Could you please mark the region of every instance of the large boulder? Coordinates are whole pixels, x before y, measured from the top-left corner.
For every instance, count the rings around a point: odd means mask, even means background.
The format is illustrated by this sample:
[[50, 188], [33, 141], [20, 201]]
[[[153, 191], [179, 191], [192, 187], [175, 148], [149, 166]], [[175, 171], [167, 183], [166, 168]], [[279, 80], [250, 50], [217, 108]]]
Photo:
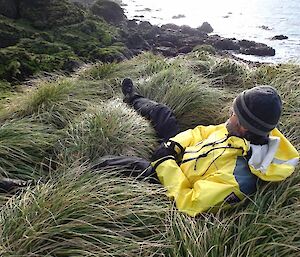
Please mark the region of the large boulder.
[[151, 48], [147, 41], [138, 33], [134, 33], [129, 35], [128, 36], [126, 44], [129, 49], [135, 49], [150, 50]]
[[190, 28], [192, 27], [185, 25], [181, 25], [183, 26], [180, 26], [179, 32], [180, 32], [187, 35], [192, 36], [199, 36], [199, 30], [198, 30], [194, 28]]
[[203, 22], [203, 24], [199, 27], [197, 28], [198, 30], [206, 33], [210, 33], [213, 32], [213, 29], [211, 25], [207, 22]]
[[225, 39], [218, 40], [213, 43], [213, 46], [218, 49], [223, 50], [239, 50], [240, 48], [239, 44], [234, 39], [230, 39], [224, 38]]
[[172, 47], [164, 47], [162, 46], [160, 47], [160, 46], [153, 49], [154, 53], [158, 53], [164, 55], [162, 56], [170, 57], [174, 57], [178, 55], [178, 53], [176, 49]]
[[172, 23], [169, 23], [161, 25], [161, 29], [164, 30], [171, 30], [175, 31], [175, 30], [177, 31], [181, 28], [177, 25]]
[[264, 56], [274, 56], [275, 54], [275, 49], [264, 44], [258, 44], [255, 46], [250, 47], [248, 48], [242, 49], [239, 51], [243, 54], [249, 55]]
[[21, 0], [19, 8], [20, 17], [31, 21], [33, 26], [40, 29], [44, 29], [74, 24], [84, 21], [84, 15], [83, 10], [71, 3], [67, 0]]
[[14, 19], [18, 18], [18, 10], [17, 5], [15, 0], [0, 0], [0, 14], [6, 17]]
[[262, 43], [258, 43], [254, 41], [244, 40], [239, 40], [240, 49], [240, 53], [246, 54], [248, 55], [267, 56], [274, 56], [275, 54], [275, 49], [272, 48], [267, 45]]
[[114, 24], [119, 24], [123, 23], [126, 19], [126, 17], [124, 13], [124, 11], [117, 3], [107, 0], [99, 0], [92, 5], [91, 10], [94, 15], [98, 16], [103, 18], [106, 22]]
[[254, 47], [258, 44], [254, 41], [251, 41], [243, 39], [244, 40], [239, 40], [239, 44], [241, 48], [247, 48]]
[[272, 37], [272, 40], [283, 40], [288, 39], [288, 36], [282, 35], [274, 35], [276, 36]]

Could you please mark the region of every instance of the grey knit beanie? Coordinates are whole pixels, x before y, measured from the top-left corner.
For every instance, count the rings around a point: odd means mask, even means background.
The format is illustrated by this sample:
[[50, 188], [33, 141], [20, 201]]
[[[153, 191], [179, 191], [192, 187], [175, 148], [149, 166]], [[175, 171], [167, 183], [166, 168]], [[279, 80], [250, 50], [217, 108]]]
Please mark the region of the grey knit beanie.
[[235, 98], [233, 105], [233, 109], [238, 118], [240, 124], [251, 132], [257, 135], [265, 136], [278, 125], [279, 119], [281, 115], [282, 107], [282, 103], [280, 97], [275, 89], [270, 86], [264, 85], [262, 86], [258, 86], [248, 90], [244, 91]]

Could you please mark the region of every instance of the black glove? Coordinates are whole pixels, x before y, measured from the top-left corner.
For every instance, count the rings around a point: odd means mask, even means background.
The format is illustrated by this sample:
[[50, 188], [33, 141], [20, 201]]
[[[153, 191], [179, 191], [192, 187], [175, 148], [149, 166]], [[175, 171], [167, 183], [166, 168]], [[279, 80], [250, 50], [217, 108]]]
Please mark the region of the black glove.
[[32, 184], [32, 181], [25, 181], [16, 179], [2, 178], [0, 181], [0, 193], [11, 193], [17, 190], [23, 188], [21, 187], [26, 187]]
[[175, 143], [171, 141], [169, 141], [161, 144], [160, 145], [154, 152], [151, 159], [153, 161], [155, 161], [162, 158], [166, 156], [174, 156], [176, 159], [177, 155], [177, 154], [175, 150]]

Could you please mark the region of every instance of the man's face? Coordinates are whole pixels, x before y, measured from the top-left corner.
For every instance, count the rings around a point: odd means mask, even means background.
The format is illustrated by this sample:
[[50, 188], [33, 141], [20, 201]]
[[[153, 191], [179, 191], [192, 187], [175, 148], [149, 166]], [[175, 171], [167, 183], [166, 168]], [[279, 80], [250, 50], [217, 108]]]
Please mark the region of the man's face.
[[228, 131], [231, 136], [243, 137], [247, 131], [247, 129], [246, 129], [240, 125], [237, 115], [235, 114], [233, 110], [231, 110], [229, 119], [227, 120], [225, 124]]

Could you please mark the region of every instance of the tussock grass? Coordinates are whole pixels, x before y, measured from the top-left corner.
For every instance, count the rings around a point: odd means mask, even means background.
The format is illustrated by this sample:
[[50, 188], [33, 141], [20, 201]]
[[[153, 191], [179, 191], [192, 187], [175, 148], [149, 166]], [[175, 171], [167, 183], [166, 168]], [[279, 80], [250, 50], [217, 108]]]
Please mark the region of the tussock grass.
[[117, 65], [115, 62], [111, 63], [105, 63], [99, 62], [101, 63], [95, 63], [97, 64], [87, 66], [80, 70], [78, 73], [79, 76], [86, 79], [93, 79], [97, 80], [106, 79], [111, 77], [117, 74], [115, 74], [117, 70]]
[[144, 54], [137, 57], [134, 61], [142, 64], [139, 69], [139, 70], [144, 77], [150, 76], [161, 71], [162, 70], [170, 68], [172, 66], [177, 65], [177, 63], [173, 60], [167, 59], [160, 55], [155, 55], [151, 53], [144, 53]]
[[247, 64], [231, 59], [212, 55], [208, 52], [202, 51], [197, 51], [186, 57], [188, 61], [189, 65], [197, 74], [201, 74], [206, 77], [214, 80], [214, 86], [219, 87], [231, 88], [232, 90], [236, 90], [249, 87], [252, 83], [251, 74], [251, 69]]
[[42, 165], [53, 157], [59, 163], [47, 178], [48, 183], [30, 187], [8, 201], [6, 196], [1, 197], [0, 224], [0, 256], [174, 256], [178, 257], [211, 256], [252, 256], [299, 256], [300, 236], [298, 226], [300, 215], [300, 179], [298, 166], [294, 175], [283, 182], [259, 185], [258, 193], [230, 210], [221, 210], [215, 214], [204, 214], [194, 219], [177, 212], [176, 207], [171, 207], [161, 187], [117, 176], [121, 170], [104, 169], [91, 173], [88, 166], [104, 155], [119, 155], [138, 156], [148, 159], [157, 143], [155, 134], [149, 123], [120, 100], [121, 93], [120, 84], [123, 78], [131, 77], [141, 93], [152, 99], [170, 106], [177, 116], [182, 129], [192, 128], [197, 125], [217, 123], [225, 121], [230, 103], [238, 92], [258, 84], [269, 84], [277, 88], [282, 97], [284, 106], [280, 129], [300, 151], [299, 126], [300, 122], [299, 89], [300, 74], [299, 65], [265, 65], [254, 67], [200, 50], [185, 56], [169, 59], [147, 53], [117, 64], [95, 64], [81, 71], [73, 77], [39, 83], [37, 88], [16, 100], [12, 99], [8, 109], [1, 109], [0, 146], [0, 161], [1, 175], [27, 179], [49, 174], [39, 173], [46, 168]]
[[74, 89], [74, 85], [71, 80], [65, 79], [67, 80], [49, 81], [44, 81], [39, 84], [37, 88], [30, 90], [25, 94], [18, 97], [12, 100], [9, 106], [1, 115], [1, 119], [16, 118], [20, 118], [34, 116], [39, 120], [45, 123], [51, 124], [57, 127], [62, 128], [79, 112], [84, 110], [83, 102], [73, 98], [71, 93]]
[[153, 54], [148, 52], [145, 52], [125, 62], [117, 63], [110, 63], [106, 64], [102, 63], [87, 66], [78, 73], [80, 77], [85, 78], [91, 78], [96, 80], [105, 79], [113, 83], [115, 79], [119, 83], [121, 79], [126, 77], [130, 77], [134, 80], [151, 76], [156, 73], [173, 65], [174, 60], [167, 59], [162, 56]]
[[142, 94], [151, 99], [169, 106], [174, 112], [179, 121], [181, 128], [184, 129], [200, 124], [211, 124], [220, 122], [221, 114], [223, 106], [223, 102], [224, 98], [221, 90], [210, 88], [210, 80], [195, 76], [192, 72], [185, 68], [179, 66], [177, 67], [171, 67], [155, 74], [147, 81], [139, 85], [139, 88]]
[[216, 59], [214, 64], [210, 68], [208, 75], [208, 77], [213, 78], [219, 78], [225, 86], [231, 86], [239, 88], [245, 87], [246, 84], [249, 80], [249, 71], [250, 71], [247, 65], [238, 62], [234, 60], [228, 59], [224, 58], [226, 59]]
[[11, 118], [20, 118], [32, 116], [37, 120], [43, 123], [50, 124], [60, 129], [68, 125], [77, 115], [86, 110], [87, 106], [91, 103], [100, 103], [104, 100], [110, 98], [114, 95], [114, 91], [110, 85], [104, 81], [105, 82], [89, 81], [89, 82], [74, 78], [66, 78], [62, 77], [55, 80], [42, 80], [38, 82], [36, 87], [28, 90], [26, 94], [13, 98], [8, 106], [0, 114], [0, 119], [3, 120]]
[[155, 253], [161, 248], [166, 247], [165, 237], [166, 233], [165, 224], [165, 217], [168, 212], [168, 207], [162, 190], [156, 186], [152, 186], [131, 180], [112, 176], [113, 170], [105, 170], [100, 173], [90, 173], [88, 169], [80, 166], [62, 172], [63, 176], [57, 178], [56, 182], [50, 181], [46, 184], [36, 186], [23, 194], [10, 200], [2, 209], [0, 218], [1, 228], [1, 245], [0, 250], [1, 256], [156, 256]]
[[24, 119], [20, 120], [14, 120], [6, 122], [0, 126], [0, 175], [6, 177], [24, 179], [36, 179], [44, 173], [42, 170], [48, 167], [42, 167], [51, 159], [51, 152], [50, 150], [53, 146], [58, 138], [58, 135], [48, 126], [36, 123], [29, 119]]
[[152, 152], [157, 144], [155, 133], [149, 122], [137, 114], [134, 110], [130, 109], [123, 103], [119, 100], [106, 101], [103, 106], [96, 106], [92, 107], [84, 113], [68, 127], [65, 138], [61, 144], [62, 154], [65, 158], [75, 158], [75, 160], [79, 158], [92, 161], [104, 155], [118, 155], [137, 156], [149, 159]]

